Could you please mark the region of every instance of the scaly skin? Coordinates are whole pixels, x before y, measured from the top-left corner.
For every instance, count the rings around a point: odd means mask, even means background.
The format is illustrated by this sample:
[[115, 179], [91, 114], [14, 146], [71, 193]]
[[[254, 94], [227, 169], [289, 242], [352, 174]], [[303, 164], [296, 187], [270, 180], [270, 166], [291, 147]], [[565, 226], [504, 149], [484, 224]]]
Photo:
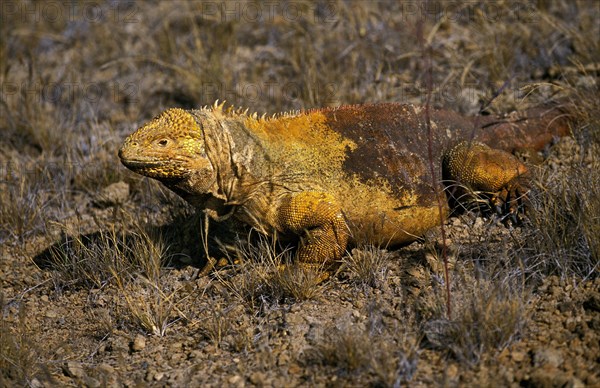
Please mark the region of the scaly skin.
[[[516, 148], [540, 148], [554, 137], [569, 133], [564, 116], [558, 108], [544, 108], [528, 111], [526, 116], [466, 118], [452, 112], [432, 109], [429, 113], [432, 134], [430, 143], [423, 107], [388, 103], [384, 104], [344, 106], [261, 118], [217, 105], [197, 110], [168, 109], [127, 138], [119, 152], [122, 163], [133, 171], [156, 179], [217, 221], [232, 217], [266, 234], [300, 239], [297, 258], [300, 263], [318, 266], [331, 263], [342, 256], [348, 244], [369, 243], [393, 247], [414, 241], [450, 214], [443, 180], [494, 194], [497, 201], [510, 200], [525, 189], [521, 185], [528, 169], [508, 152]], [[433, 159], [428, 159], [430, 145]]]

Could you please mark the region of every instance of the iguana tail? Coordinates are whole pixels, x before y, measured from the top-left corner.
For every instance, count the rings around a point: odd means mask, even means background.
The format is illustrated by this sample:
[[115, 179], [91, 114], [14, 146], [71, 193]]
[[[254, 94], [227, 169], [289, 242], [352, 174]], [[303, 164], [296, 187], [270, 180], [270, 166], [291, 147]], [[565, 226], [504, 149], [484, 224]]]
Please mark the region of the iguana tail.
[[473, 119], [476, 130], [474, 139], [493, 146], [494, 148], [501, 149], [511, 152], [518, 149], [526, 149], [541, 150], [546, 145], [551, 143], [553, 139], [571, 134], [570, 122], [574, 119], [565, 105], [554, 104], [534, 108], [521, 112], [514, 112], [503, 117], [480, 116]]

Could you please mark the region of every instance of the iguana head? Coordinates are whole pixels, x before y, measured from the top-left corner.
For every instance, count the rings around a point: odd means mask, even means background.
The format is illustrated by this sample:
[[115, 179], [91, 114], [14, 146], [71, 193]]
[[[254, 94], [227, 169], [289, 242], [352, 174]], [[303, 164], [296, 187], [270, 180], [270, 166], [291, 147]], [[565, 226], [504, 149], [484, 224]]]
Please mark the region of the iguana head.
[[174, 108], [165, 111], [137, 130], [127, 138], [119, 151], [119, 156], [123, 164], [131, 170], [142, 175], [154, 178], [164, 183], [181, 181], [192, 178], [195, 182], [202, 182], [207, 187], [214, 182], [215, 174], [214, 169], [206, 154], [202, 125], [191, 114], [182, 109]]

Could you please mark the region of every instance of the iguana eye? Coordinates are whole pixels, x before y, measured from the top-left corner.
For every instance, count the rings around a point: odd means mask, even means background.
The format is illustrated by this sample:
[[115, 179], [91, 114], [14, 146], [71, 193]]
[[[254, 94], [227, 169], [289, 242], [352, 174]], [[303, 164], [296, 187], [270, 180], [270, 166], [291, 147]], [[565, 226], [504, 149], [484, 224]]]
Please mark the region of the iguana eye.
[[162, 139], [158, 141], [158, 145], [162, 147], [163, 147], [167, 146], [168, 142], [168, 140], [166, 139]]

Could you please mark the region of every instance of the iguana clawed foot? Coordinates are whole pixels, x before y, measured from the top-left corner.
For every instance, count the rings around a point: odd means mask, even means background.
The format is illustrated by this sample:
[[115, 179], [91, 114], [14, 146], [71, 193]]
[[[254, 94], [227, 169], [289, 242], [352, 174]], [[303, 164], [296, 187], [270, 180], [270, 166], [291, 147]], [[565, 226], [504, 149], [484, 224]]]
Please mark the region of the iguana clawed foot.
[[500, 218], [502, 222], [510, 221], [514, 225], [521, 225], [525, 219], [525, 215], [530, 205], [529, 200], [529, 179], [525, 176], [521, 176], [516, 179], [501, 190], [493, 195], [490, 199], [490, 204]]
[[464, 197], [470, 197], [463, 192], [480, 192], [487, 193], [489, 206], [504, 220], [510, 220], [516, 224], [522, 223], [522, 216], [527, 206], [528, 201], [527, 194], [529, 190], [528, 168], [513, 155], [504, 151], [493, 149], [484, 144], [476, 142], [461, 142], [454, 147], [444, 156], [443, 167], [444, 181], [459, 182], [458, 189], [451, 190], [451, 195], [455, 196], [457, 201], [464, 201]]

